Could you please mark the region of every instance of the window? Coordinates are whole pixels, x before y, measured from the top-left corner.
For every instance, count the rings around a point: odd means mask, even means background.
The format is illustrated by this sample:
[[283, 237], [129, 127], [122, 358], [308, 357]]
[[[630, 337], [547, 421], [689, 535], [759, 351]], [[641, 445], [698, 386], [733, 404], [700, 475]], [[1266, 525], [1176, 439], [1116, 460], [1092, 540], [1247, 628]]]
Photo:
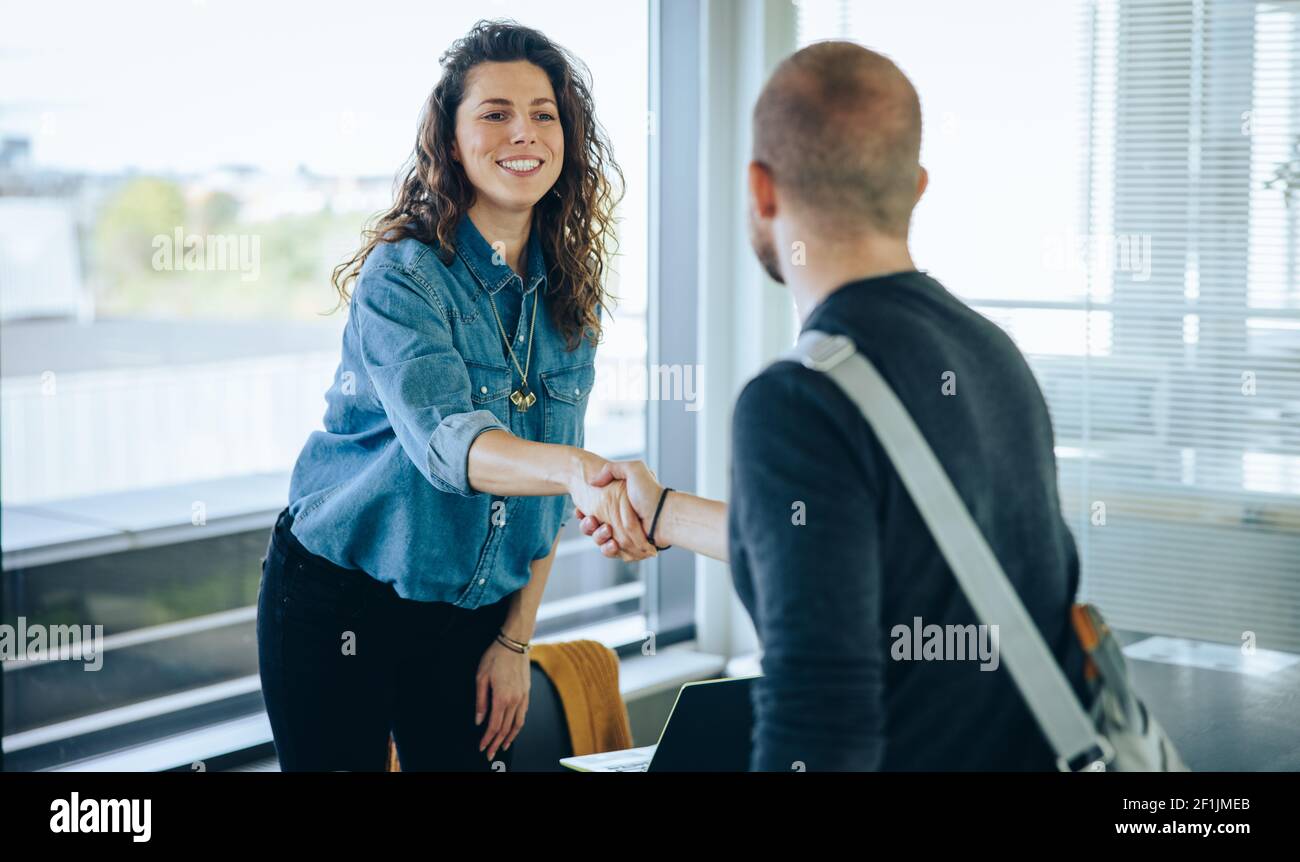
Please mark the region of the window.
[[[641, 457], [646, 447], [648, 9], [642, 2], [595, 9], [577, 0], [449, 5], [381, 0], [361, 8], [271, 7], [246, 0], [175, 5], [158, 0], [133, 11], [128, 27], [117, 9], [78, 3], [76, 29], [63, 26], [69, 11], [30, 5], [10, 10], [0, 40], [0, 495], [5, 527], [4, 623], [103, 624], [108, 657], [99, 675], [67, 662], [8, 662], [4, 668], [4, 742], [10, 768], [34, 769], [75, 759], [260, 708], [254, 630], [259, 561], [303, 441], [321, 423], [347, 310], [336, 311], [330, 270], [355, 250], [366, 219], [391, 204], [394, 173], [411, 151], [419, 111], [437, 77], [439, 55], [480, 17], [509, 17], [542, 30], [589, 65], [597, 109], [626, 179], [611, 290], [620, 298], [598, 357], [597, 386], [588, 411], [587, 446], [607, 457]], [[646, 629], [646, 569], [606, 559], [570, 524], [539, 617], [538, 636], [601, 623], [583, 634], [611, 643], [640, 640]], [[195, 237], [203, 259], [186, 261]]]
[[[929, 0], [904, 6], [800, 0], [800, 41], [850, 37], [895, 58], [920, 91], [925, 126], [922, 156], [932, 182], [913, 219], [913, 251], [918, 264], [1008, 331], [1028, 356], [1053, 411], [1063, 509], [1080, 545], [1084, 593], [1120, 628], [1238, 643], [1250, 632], [1260, 647], [1300, 650], [1300, 433], [1300, 194], [1300, 3], [1236, 0], [1086, 0], [1074, 3], [1003, 2], [980, 5]], [[1065, 45], [1080, 46], [1071, 60], [1060, 55]]]

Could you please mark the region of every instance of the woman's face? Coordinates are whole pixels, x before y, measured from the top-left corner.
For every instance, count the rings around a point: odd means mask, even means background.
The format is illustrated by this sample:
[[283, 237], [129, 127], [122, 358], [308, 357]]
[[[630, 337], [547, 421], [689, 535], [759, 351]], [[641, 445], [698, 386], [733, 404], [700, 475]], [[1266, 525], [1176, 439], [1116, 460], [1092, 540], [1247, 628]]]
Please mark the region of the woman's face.
[[508, 210], [530, 209], [555, 185], [564, 162], [564, 137], [554, 93], [547, 74], [539, 67], [526, 61], [480, 63], [467, 74], [465, 94], [456, 113], [456, 131], [452, 154], [460, 162], [477, 193], [477, 203], [486, 203]]

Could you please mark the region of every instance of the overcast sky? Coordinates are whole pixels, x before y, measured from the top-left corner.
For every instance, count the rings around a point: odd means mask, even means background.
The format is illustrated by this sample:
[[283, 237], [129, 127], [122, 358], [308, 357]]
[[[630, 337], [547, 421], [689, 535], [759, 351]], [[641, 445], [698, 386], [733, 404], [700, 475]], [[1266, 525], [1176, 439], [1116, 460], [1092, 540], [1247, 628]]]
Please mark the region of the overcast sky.
[[647, 5], [635, 2], [593, 3], [588, 0], [546, 0], [542, 2], [367, 0], [363, 3], [273, 2], [250, 0], [127, 0], [121, 3], [6, 3], [0, 35], [0, 133], [31, 136], [35, 161], [43, 166], [110, 172], [126, 168], [189, 171], [226, 163], [253, 164], [270, 170], [295, 169], [300, 162], [321, 173], [390, 175], [411, 151], [419, 108], [438, 77], [438, 56], [479, 17], [512, 17], [539, 28], [582, 58], [592, 69], [600, 119], [616, 135], [644, 136], [646, 102]]

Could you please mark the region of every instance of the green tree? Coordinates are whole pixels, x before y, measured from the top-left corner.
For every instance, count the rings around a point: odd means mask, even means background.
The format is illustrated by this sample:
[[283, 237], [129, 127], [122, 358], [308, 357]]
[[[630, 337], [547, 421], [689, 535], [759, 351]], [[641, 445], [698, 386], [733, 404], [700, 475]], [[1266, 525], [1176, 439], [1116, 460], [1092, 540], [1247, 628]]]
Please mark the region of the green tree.
[[157, 280], [158, 273], [153, 269], [154, 237], [164, 234], [170, 243], [175, 227], [184, 226], [186, 207], [181, 187], [162, 178], [143, 177], [128, 181], [104, 202], [94, 227], [91, 281], [99, 295], [98, 301], [107, 307], [134, 306], [147, 298], [147, 285]]

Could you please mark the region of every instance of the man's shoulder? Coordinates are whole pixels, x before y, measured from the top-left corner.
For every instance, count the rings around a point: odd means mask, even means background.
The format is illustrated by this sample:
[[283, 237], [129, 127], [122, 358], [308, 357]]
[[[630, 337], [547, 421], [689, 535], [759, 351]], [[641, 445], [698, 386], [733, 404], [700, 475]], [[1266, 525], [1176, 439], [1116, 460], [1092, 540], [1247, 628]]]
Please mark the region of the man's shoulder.
[[778, 359], [767, 366], [743, 387], [734, 405], [732, 419], [732, 439], [737, 446], [747, 441], [761, 445], [774, 444], [784, 448], [831, 447], [859, 448], [864, 441], [858, 434], [870, 435], [865, 421], [854, 404], [829, 375], [806, 367], [796, 360]]
[[793, 407], [811, 406], [817, 402], [824, 384], [835, 385], [824, 374], [805, 367], [796, 360], [781, 358], [772, 362], [745, 384], [737, 399], [733, 413], [733, 419], [745, 418], [770, 425], [771, 421], [791, 414]]

